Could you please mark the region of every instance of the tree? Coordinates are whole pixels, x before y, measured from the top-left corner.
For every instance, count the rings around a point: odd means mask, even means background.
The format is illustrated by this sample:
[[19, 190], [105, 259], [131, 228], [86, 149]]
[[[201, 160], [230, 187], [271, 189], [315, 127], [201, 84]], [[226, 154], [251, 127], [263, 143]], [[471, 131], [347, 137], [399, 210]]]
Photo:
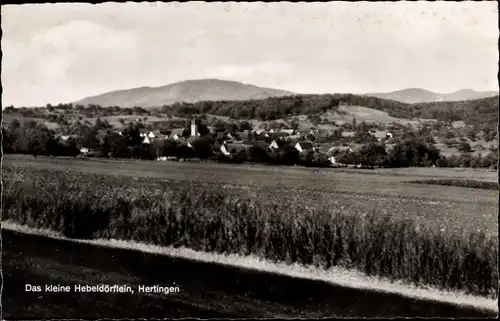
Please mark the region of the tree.
[[418, 139], [409, 139], [396, 144], [386, 157], [386, 165], [392, 167], [426, 166], [431, 165], [435, 165], [440, 157], [439, 151], [434, 146], [425, 144], [424, 142]]
[[377, 141], [376, 137], [366, 131], [357, 129], [354, 135], [354, 142], [360, 144], [366, 144], [370, 143], [375, 142]]
[[104, 130], [112, 128], [112, 127], [107, 120], [102, 120], [99, 118], [97, 118], [94, 126], [96, 130]]
[[16, 118], [14, 118], [14, 120], [13, 118], [9, 124], [8, 128], [11, 132], [16, 130], [21, 127], [21, 125], [20, 121]]
[[255, 162], [264, 163], [269, 161], [269, 155], [266, 149], [263, 148], [259, 146], [258, 146], [253, 145], [249, 150], [248, 155], [248, 160], [252, 162]]
[[97, 130], [94, 128], [87, 128], [83, 133], [83, 134], [80, 140], [80, 145], [87, 148], [91, 149], [96, 150], [100, 147], [100, 143], [98, 138], [97, 135]]
[[213, 153], [212, 147], [213, 141], [213, 139], [209, 136], [205, 136], [207, 137], [202, 137], [192, 142], [191, 144], [195, 152], [195, 155], [201, 159], [207, 159], [212, 157]]
[[363, 166], [368, 166], [373, 169], [375, 165], [382, 166], [386, 155], [386, 151], [384, 146], [374, 143], [369, 144], [365, 145], [359, 150], [360, 162]]
[[467, 142], [461, 141], [463, 142], [460, 142], [457, 148], [460, 152], [464, 153], [468, 153], [472, 152], [472, 149], [469, 143]]

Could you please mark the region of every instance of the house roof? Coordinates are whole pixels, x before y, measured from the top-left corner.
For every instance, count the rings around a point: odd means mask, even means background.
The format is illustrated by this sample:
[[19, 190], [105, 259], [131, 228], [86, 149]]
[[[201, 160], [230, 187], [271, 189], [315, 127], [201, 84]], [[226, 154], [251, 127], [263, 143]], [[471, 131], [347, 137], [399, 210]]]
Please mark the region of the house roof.
[[274, 140], [269, 146], [274, 142], [278, 147], [279, 148], [280, 148], [287, 144], [287, 141], [278, 140]]
[[292, 140], [299, 140], [301, 137], [300, 133], [299, 135], [291, 135], [285, 138], [289, 141]]
[[283, 129], [279, 132], [283, 132], [286, 133], [290, 135], [291, 135], [296, 131], [293, 129]]
[[313, 143], [309, 142], [298, 142], [299, 145], [300, 143], [300, 147], [304, 150], [306, 150], [313, 149], [314, 147]]
[[332, 153], [336, 152], [347, 151], [351, 149], [351, 147], [349, 146], [332, 146], [328, 151], [328, 153]]
[[176, 134], [180, 136], [181, 136], [184, 130], [184, 128], [175, 128], [171, 130], [170, 135], [172, 136]]

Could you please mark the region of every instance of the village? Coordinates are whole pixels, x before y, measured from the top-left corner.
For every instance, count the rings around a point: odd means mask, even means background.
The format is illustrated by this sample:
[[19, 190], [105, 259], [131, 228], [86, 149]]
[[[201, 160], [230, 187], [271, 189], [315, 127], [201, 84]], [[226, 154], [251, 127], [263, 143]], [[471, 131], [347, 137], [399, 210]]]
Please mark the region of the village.
[[[350, 164], [340, 162], [337, 156], [343, 153], [360, 151], [366, 144], [353, 142], [354, 132], [342, 132], [337, 142], [322, 142], [322, 138], [331, 133], [316, 129], [302, 130], [283, 127], [274, 129], [255, 129], [239, 131], [217, 131], [216, 127], [205, 126], [204, 136], [200, 133], [198, 124], [193, 117], [189, 130], [185, 128], [174, 128], [170, 130], [153, 130], [142, 128], [138, 129], [142, 146], [154, 149], [156, 154], [155, 160], [160, 161], [177, 160], [182, 161], [187, 159], [171, 155], [162, 155], [161, 147], [167, 144], [173, 144], [177, 146], [192, 150], [192, 155], [196, 155], [196, 147], [195, 142], [206, 137], [211, 144], [211, 148], [214, 155], [222, 155], [230, 159], [236, 159], [243, 154], [248, 155], [253, 147], [271, 153], [278, 153], [286, 148], [295, 150], [300, 156], [311, 155], [316, 155], [328, 160], [330, 166], [337, 167], [346, 167]], [[385, 146], [385, 151], [389, 152], [394, 145], [392, 139], [392, 133], [384, 131], [373, 131], [366, 134], [371, 138], [370, 142]], [[81, 156], [92, 156], [97, 152], [86, 146], [79, 146]], [[59, 135], [59, 139], [66, 141], [70, 138], [78, 138], [71, 135]], [[124, 131], [112, 130], [113, 134], [121, 136], [125, 135]], [[351, 164], [355, 166], [360, 164]]]

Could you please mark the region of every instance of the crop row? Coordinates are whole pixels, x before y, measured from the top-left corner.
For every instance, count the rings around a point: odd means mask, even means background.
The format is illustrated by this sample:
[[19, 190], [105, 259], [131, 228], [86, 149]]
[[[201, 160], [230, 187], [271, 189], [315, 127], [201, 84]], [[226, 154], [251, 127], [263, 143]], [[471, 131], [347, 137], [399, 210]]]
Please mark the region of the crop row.
[[499, 186], [497, 182], [491, 182], [481, 181], [466, 179], [429, 179], [425, 180], [416, 180], [410, 181], [407, 183], [424, 184], [451, 186], [473, 188], [493, 190], [498, 190]]

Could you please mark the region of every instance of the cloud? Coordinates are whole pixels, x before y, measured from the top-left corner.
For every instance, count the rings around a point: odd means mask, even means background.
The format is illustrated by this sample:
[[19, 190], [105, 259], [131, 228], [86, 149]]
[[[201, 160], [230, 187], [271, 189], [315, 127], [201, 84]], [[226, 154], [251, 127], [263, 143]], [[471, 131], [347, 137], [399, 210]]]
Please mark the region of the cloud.
[[4, 103], [32, 105], [70, 101], [112, 90], [144, 86], [159, 86], [176, 81], [199, 78], [222, 78], [304, 92], [366, 92], [395, 90], [407, 87], [424, 87], [433, 91], [450, 92], [463, 88], [486, 89], [497, 87], [498, 41], [498, 10], [495, 2], [422, 2], [389, 3], [347, 2], [313, 3], [205, 3], [201, 2], [169, 3], [40, 4], [36, 5], [2, 6], [2, 74]]
[[133, 75], [124, 66], [132, 66], [137, 57], [138, 39], [136, 33], [129, 31], [117, 31], [99, 24], [83, 20], [76, 20], [62, 25], [38, 32], [26, 43], [7, 40], [2, 40], [3, 60], [2, 82], [4, 86], [3, 98], [7, 101], [16, 97], [23, 91], [25, 100], [21, 103], [29, 105], [41, 101], [47, 102], [53, 99], [56, 92], [59, 100], [64, 102], [80, 98], [78, 92], [87, 92], [94, 95], [96, 88], [103, 88], [102, 83], [108, 83], [111, 89], [115, 88], [116, 84], [122, 82], [124, 77], [131, 79]]
[[267, 61], [262, 63], [243, 65], [221, 65], [210, 68], [204, 73], [208, 77], [218, 77], [226, 79], [246, 79], [258, 76], [274, 75], [277, 76], [289, 73], [292, 69], [292, 65], [288, 63], [280, 61]]

